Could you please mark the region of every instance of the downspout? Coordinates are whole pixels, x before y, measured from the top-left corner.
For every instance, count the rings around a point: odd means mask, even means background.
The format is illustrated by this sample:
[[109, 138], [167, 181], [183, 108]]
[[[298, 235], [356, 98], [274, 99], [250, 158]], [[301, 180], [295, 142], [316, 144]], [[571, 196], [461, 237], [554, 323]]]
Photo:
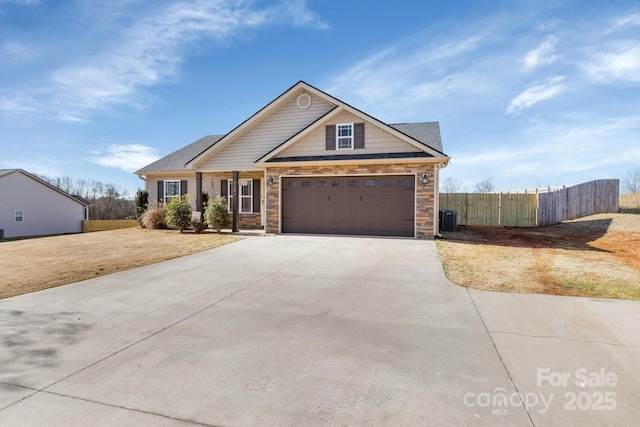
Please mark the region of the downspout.
[[439, 238], [443, 238], [443, 235], [439, 231], [439, 203], [440, 199], [439, 192], [439, 172], [441, 168], [447, 165], [443, 163], [436, 163], [434, 166], [434, 225], [434, 236]]

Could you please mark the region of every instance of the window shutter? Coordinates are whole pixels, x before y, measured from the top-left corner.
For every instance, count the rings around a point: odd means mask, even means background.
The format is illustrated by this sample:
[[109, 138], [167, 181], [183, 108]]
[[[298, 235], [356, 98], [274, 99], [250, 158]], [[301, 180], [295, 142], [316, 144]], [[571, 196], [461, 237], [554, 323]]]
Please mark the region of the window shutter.
[[364, 123], [355, 123], [354, 126], [354, 149], [361, 149], [365, 148], [365, 146]]
[[253, 179], [252, 185], [253, 197], [253, 212], [256, 213], [260, 213], [261, 191], [260, 183], [260, 179]]
[[221, 190], [220, 195], [226, 199], [228, 203], [228, 180], [221, 180]]
[[181, 180], [180, 183], [180, 195], [182, 196], [188, 193], [188, 187], [187, 189], [188, 181], [186, 180]]
[[336, 126], [334, 125], [327, 125], [326, 128], [326, 150], [335, 150], [336, 148]]
[[157, 199], [158, 203], [164, 203], [164, 182], [163, 180], [159, 180], [157, 183]]

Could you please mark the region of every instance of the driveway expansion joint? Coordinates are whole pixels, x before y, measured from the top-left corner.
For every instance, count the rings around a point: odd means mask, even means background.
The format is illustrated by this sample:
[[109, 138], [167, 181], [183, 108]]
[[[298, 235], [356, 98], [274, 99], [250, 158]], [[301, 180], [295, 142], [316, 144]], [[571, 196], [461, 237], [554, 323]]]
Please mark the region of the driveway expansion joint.
[[512, 385], [519, 397], [523, 407], [531, 423], [531, 425], [535, 427], [535, 424], [527, 407], [520, 391], [516, 385], [494, 341], [493, 337], [486, 324], [478, 308], [474, 299], [469, 290], [469, 288], [465, 288], [469, 297], [480, 320], [486, 332], [503, 367]]
[[590, 343], [607, 345], [621, 347], [636, 348], [640, 348], [640, 345], [626, 344], [621, 344], [603, 341], [593, 340], [583, 340], [564, 337], [551, 335], [537, 335], [506, 331], [491, 331], [491, 333], [500, 334], [510, 335], [514, 335], [532, 338], [539, 338], [546, 339], [544, 338], [562, 340], [581, 343]]
[[140, 413], [147, 415], [151, 415], [171, 420], [178, 421], [200, 426], [213, 427], [220, 427], [212, 424], [207, 424], [191, 420], [174, 417], [155, 412], [147, 411], [129, 407], [118, 405], [108, 403], [85, 398], [50, 391], [42, 390], [43, 393], [60, 397], [68, 398], [85, 402], [96, 404], [113, 408], [120, 409]]

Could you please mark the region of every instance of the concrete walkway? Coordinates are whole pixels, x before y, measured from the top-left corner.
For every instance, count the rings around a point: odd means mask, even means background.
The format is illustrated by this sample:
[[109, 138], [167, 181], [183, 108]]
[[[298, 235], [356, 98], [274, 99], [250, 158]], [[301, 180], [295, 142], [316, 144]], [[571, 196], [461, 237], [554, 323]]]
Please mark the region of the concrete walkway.
[[[0, 301], [0, 425], [534, 425], [634, 425], [638, 417], [640, 341], [636, 326], [640, 324], [639, 303], [468, 291], [445, 280], [434, 242], [404, 239], [293, 236], [253, 237], [211, 251], [45, 291]], [[570, 392], [576, 393], [576, 410], [566, 408]], [[596, 384], [595, 374], [608, 377], [607, 384]], [[604, 409], [595, 409], [601, 394]], [[556, 379], [570, 374], [567, 384]], [[574, 381], [588, 380], [584, 387]]]

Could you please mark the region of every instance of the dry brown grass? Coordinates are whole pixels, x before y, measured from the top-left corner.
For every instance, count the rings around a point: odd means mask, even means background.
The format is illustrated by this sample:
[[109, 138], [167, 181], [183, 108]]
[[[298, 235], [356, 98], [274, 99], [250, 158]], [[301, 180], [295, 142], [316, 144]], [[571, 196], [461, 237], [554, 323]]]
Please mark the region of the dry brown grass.
[[633, 213], [640, 214], [640, 193], [629, 194], [621, 195], [619, 199], [620, 212], [627, 213]]
[[551, 227], [528, 228], [461, 227], [459, 232], [445, 233], [445, 239], [437, 242], [445, 272], [450, 280], [464, 286], [487, 290], [628, 299], [640, 299], [640, 216], [627, 214], [600, 214], [562, 223]]
[[2, 242], [0, 246], [0, 299], [53, 287], [129, 269], [214, 248], [238, 240], [236, 237], [211, 233], [180, 233], [175, 230], [152, 230], [137, 228], [126, 229]]

